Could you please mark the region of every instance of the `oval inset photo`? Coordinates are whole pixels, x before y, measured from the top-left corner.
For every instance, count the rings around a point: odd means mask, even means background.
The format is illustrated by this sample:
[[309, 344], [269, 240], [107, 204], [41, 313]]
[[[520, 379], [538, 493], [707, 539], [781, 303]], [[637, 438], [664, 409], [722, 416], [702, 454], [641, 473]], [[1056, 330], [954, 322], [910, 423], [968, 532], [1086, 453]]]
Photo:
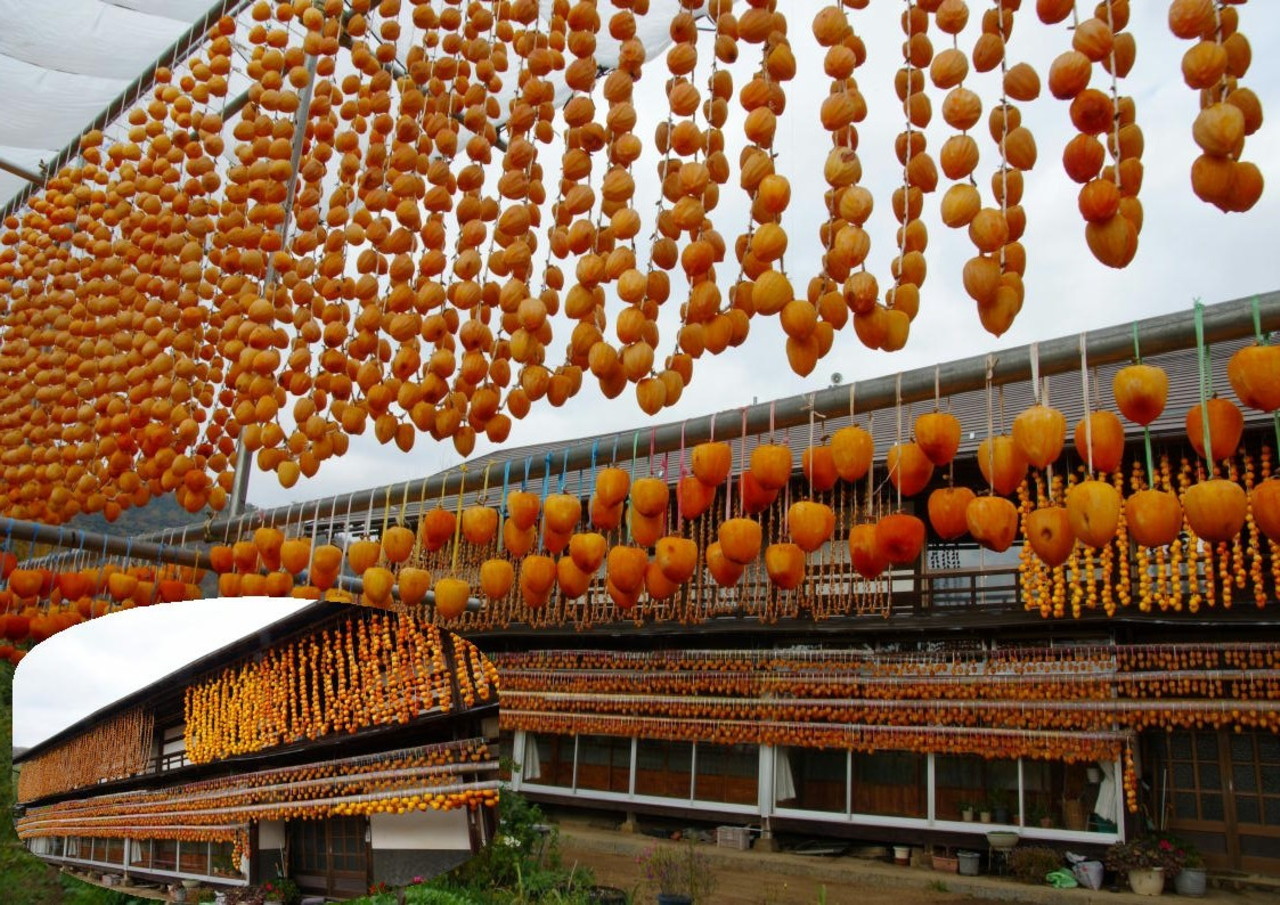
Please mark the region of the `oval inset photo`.
[[498, 691], [496, 670], [473, 644], [415, 615], [337, 603], [260, 598], [193, 601], [125, 611], [75, 626], [40, 644], [21, 663], [14, 678], [15, 825], [30, 853], [88, 882], [112, 887], [136, 897], [191, 902], [251, 903], [343, 900], [421, 883], [464, 862], [488, 844], [496, 832], [498, 789]]

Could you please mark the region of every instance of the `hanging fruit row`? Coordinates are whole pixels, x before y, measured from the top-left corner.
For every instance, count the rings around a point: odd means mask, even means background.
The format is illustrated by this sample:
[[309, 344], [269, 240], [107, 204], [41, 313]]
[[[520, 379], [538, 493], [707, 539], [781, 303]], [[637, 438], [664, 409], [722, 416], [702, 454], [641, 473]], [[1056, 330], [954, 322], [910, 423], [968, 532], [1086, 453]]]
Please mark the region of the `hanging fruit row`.
[[[482, 657], [469, 656], [470, 642], [451, 636], [452, 658], [446, 652], [441, 631], [411, 615], [353, 611], [352, 618], [304, 637], [275, 646], [256, 659], [223, 669], [219, 674], [186, 688], [184, 737], [187, 755], [193, 762], [202, 763], [300, 741], [382, 725], [404, 724], [430, 712], [449, 713], [468, 701], [494, 703], [497, 697], [496, 674]], [[460, 706], [454, 699], [458, 692], [466, 697]]]
[[[563, 713], [665, 718], [691, 721], [765, 723], [840, 723], [894, 726], [956, 726], [1033, 730], [1102, 730], [1119, 726], [1137, 731], [1148, 727], [1241, 726], [1272, 728], [1280, 724], [1280, 665], [1274, 650], [1252, 652], [1270, 660], [1269, 667], [1235, 670], [1180, 669], [1116, 673], [1117, 659], [1130, 659], [1131, 650], [1116, 648], [1105, 672], [1071, 675], [1062, 673], [1063, 661], [1049, 665], [1036, 650], [1011, 650], [987, 672], [944, 676], [907, 657], [874, 657], [882, 676], [869, 679], [863, 662], [839, 659], [790, 661], [783, 652], [771, 656], [768, 674], [724, 669], [726, 659], [717, 652], [669, 652], [648, 657], [619, 657], [610, 652], [568, 652], [555, 658], [565, 666], [548, 669], [546, 657], [535, 653], [498, 655], [496, 665], [505, 679], [504, 705], [519, 713]], [[1142, 650], [1143, 659], [1177, 661], [1188, 655], [1175, 645]], [[1101, 664], [1087, 649], [1072, 665]], [[1004, 668], [1008, 662], [1022, 660], [1024, 671], [1014, 675]], [[1075, 650], [1068, 648], [1058, 656], [1072, 658]]]
[[80, 834], [85, 828], [96, 828], [115, 836], [117, 826], [127, 825], [131, 830], [165, 832], [176, 820], [197, 826], [267, 819], [315, 819], [340, 812], [399, 813], [429, 809], [439, 810], [496, 805], [497, 784], [480, 776], [498, 770], [482, 740], [423, 747], [415, 753], [395, 752], [360, 758], [359, 769], [350, 769], [346, 759], [186, 784], [163, 789], [125, 792], [105, 798], [90, 797], [29, 809], [16, 825], [21, 837]]
[[[80, 159], [60, 170], [0, 232], [0, 478], [0, 514], [55, 524], [82, 512], [118, 513], [170, 491], [188, 511], [224, 508], [241, 455], [290, 487], [348, 449], [349, 437], [367, 432], [407, 452], [423, 433], [468, 455], [480, 434], [499, 444], [535, 404], [563, 405], [592, 376], [609, 399], [631, 387], [647, 415], [678, 402], [699, 358], [742, 345], [758, 315], [779, 319], [791, 368], [808, 375], [848, 322], [867, 347], [901, 349], [920, 308], [928, 235], [921, 215], [942, 171], [953, 182], [939, 206], [944, 224], [967, 230], [977, 252], [960, 275], [988, 331], [1006, 331], [1024, 302], [1023, 173], [1036, 164], [1036, 144], [1015, 103], [1034, 101], [1041, 84], [1033, 64], [1007, 60], [1017, 2], [985, 10], [971, 48], [960, 46], [970, 17], [965, 0], [909, 0], [902, 15], [902, 66], [893, 79], [905, 126], [894, 142], [903, 180], [889, 198], [898, 229], [885, 290], [866, 268], [874, 197], [862, 181], [857, 127], [879, 96], [853, 78], [868, 52], [845, 2], [824, 7], [803, 30], [777, 1], [615, 6], [607, 17], [595, 2], [434, 3], [429, 0], [257, 0], [241, 20], [221, 19], [189, 61], [158, 71], [149, 101], [128, 113], [117, 141], [96, 130], [82, 136]], [[1142, 142], [1133, 102], [1116, 88], [1136, 53], [1125, 0], [1105, 0], [1073, 31], [1073, 48], [1048, 68], [1050, 90], [1072, 103], [1073, 138], [1064, 163], [1080, 190], [1088, 248], [1108, 266], [1126, 265], [1137, 249]], [[1201, 39], [1184, 60], [1184, 77], [1205, 94], [1192, 136], [1204, 151], [1192, 172], [1195, 192], [1228, 210], [1248, 210], [1263, 190], [1259, 169], [1238, 157], [1263, 116], [1257, 95], [1238, 85], [1251, 60], [1235, 6], [1175, 0], [1169, 14], [1175, 35]], [[806, 280], [785, 268], [790, 185], [775, 159], [791, 83], [814, 41], [830, 84], [818, 118], [829, 136], [821, 270]], [[1001, 95], [987, 123], [999, 156], [988, 206], [974, 184], [983, 100], [966, 80], [971, 61], [978, 73], [1001, 69]], [[731, 244], [712, 217], [734, 175], [750, 199], [750, 220]], [[232, 124], [222, 114], [238, 52], [247, 45], [248, 103]], [[666, 79], [666, 110], [651, 118], [637, 107], [635, 84], [657, 68]], [[932, 113], [926, 69], [952, 134], [934, 160], [925, 140]], [[659, 201], [651, 223], [639, 214], [638, 181], [655, 166]], [[1062, 22], [1075, 3], [1037, 4], [1043, 22]], [[1114, 76], [1109, 92], [1087, 86], [1095, 62]], [[679, 307], [676, 330], [661, 336], [660, 312]], [[931, 28], [952, 44], [935, 55]], [[742, 125], [728, 128], [731, 107], [741, 108]]]
[[17, 797], [19, 801], [28, 801], [106, 780], [123, 778], [143, 772], [151, 757], [154, 732], [154, 714], [140, 707], [116, 714], [81, 734], [32, 757], [23, 763], [17, 782]]
[[[1232, 401], [1208, 395], [1184, 419], [1190, 446], [1203, 457], [1210, 435], [1210, 470], [1184, 459], [1176, 476], [1166, 452], [1136, 462], [1125, 479], [1125, 427], [1111, 411], [1088, 411], [1074, 431], [1079, 467], [1062, 465], [1067, 427], [1062, 413], [1043, 401], [1016, 415], [1009, 433], [989, 434], [974, 455], [988, 493], [949, 483], [930, 492], [921, 515], [905, 510], [902, 497], [919, 497], [957, 454], [963, 425], [948, 411], [925, 412], [915, 419], [913, 440], [892, 444], [885, 459], [889, 487], [875, 493], [872, 434], [855, 424], [803, 449], [800, 476], [793, 480], [793, 452], [786, 443], [760, 442], [734, 471], [734, 448], [726, 441], [703, 442], [679, 457], [669, 479], [610, 466], [596, 471], [589, 500], [551, 488], [509, 491], [503, 508], [487, 504], [487, 487], [471, 505], [440, 503], [422, 513], [417, 529], [388, 524], [380, 538], [350, 542], [344, 557], [351, 574], [364, 577], [364, 601], [375, 606], [417, 606], [435, 583], [437, 617], [472, 631], [511, 624], [588, 626], [628, 618], [701, 622], [723, 613], [748, 613], [766, 620], [887, 612], [891, 571], [916, 562], [930, 533], [945, 544], [970, 536], [985, 548], [1002, 553], [1021, 538], [1020, 590], [1026, 608], [1055, 618], [1101, 608], [1109, 615], [1136, 602], [1141, 612], [1232, 604], [1233, 591], [1247, 590], [1260, 607], [1277, 588], [1280, 480], [1272, 480], [1271, 448], [1240, 449], [1245, 417]], [[330, 587], [342, 568], [344, 552], [269, 528], [210, 554], [223, 594], [285, 592], [295, 573], [311, 568], [311, 597]], [[1239, 399], [1270, 412], [1279, 405], [1280, 346], [1254, 345], [1233, 354], [1227, 371]], [[1112, 388], [1121, 413], [1144, 429], [1164, 412], [1169, 378], [1156, 366], [1138, 363], [1117, 371]], [[487, 601], [478, 613], [463, 610], [473, 587]], [[848, 547], [831, 542], [840, 528]], [[866, 478], [869, 490], [859, 496], [856, 484]]]
[[1107, 679], [1119, 673], [1192, 670], [1233, 671], [1280, 668], [1280, 649], [1266, 642], [1217, 642], [1195, 644], [1012, 646], [991, 649], [954, 647], [938, 650], [904, 652], [835, 648], [808, 650], [655, 650], [651, 651], [533, 650], [517, 653], [493, 653], [491, 660], [506, 674], [522, 671], [555, 670], [565, 676], [581, 671], [603, 678], [609, 673], [654, 675], [690, 672], [753, 673], [762, 681], [776, 673], [819, 680], [830, 674], [880, 679], [907, 677], [914, 681], [968, 678], [977, 681], [1028, 681], [1038, 678], [1079, 676], [1088, 679]]
[[538, 735], [601, 735], [729, 745], [763, 745], [846, 750], [864, 753], [907, 751], [916, 753], [967, 754], [992, 759], [1034, 758], [1069, 763], [1115, 761], [1127, 736], [1114, 732], [1063, 732], [1044, 730], [1012, 730], [938, 726], [895, 726], [852, 724], [717, 722], [671, 717], [642, 717], [504, 710], [501, 719], [504, 730], [521, 730]]
[[0, 580], [5, 584], [0, 590], [0, 636], [11, 642], [3, 656], [16, 664], [26, 652], [13, 646], [25, 643], [34, 645], [72, 625], [113, 612], [157, 603], [199, 599], [204, 596], [199, 584], [203, 577], [203, 570], [171, 566], [132, 565], [125, 567], [110, 562], [102, 567], [66, 568], [18, 568], [13, 553], [0, 553]]

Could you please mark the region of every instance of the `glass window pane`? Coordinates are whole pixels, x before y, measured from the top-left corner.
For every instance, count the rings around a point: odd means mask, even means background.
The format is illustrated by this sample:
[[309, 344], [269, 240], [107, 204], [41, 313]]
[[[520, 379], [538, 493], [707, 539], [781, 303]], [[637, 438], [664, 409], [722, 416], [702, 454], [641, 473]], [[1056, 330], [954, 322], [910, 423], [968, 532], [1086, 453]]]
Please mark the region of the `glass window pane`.
[[1236, 797], [1236, 811], [1238, 821], [1244, 823], [1259, 823], [1261, 814], [1258, 799], [1252, 796], [1248, 797]]
[[1224, 820], [1223, 799], [1222, 794], [1206, 794], [1201, 796], [1201, 818], [1207, 820]]
[[913, 817], [927, 817], [925, 768], [926, 760], [924, 755], [904, 752], [853, 753], [853, 812], [858, 813]]
[[[991, 812], [994, 819], [1015, 822], [1018, 797], [1018, 772], [1016, 760], [1004, 759], [990, 760], [971, 755], [937, 755], [935, 759], [935, 814], [941, 820], [959, 820], [966, 805], [972, 806], [974, 810]], [[1063, 778], [1060, 766], [1040, 762], [1030, 768], [1027, 799], [1029, 805], [1042, 805], [1047, 817], [1050, 805], [1064, 799]]]
[[534, 736], [531, 743], [527, 743], [525, 757], [522, 767], [524, 781], [555, 786], [572, 787], [573, 777], [574, 738], [570, 736], [556, 735]]
[[847, 805], [847, 786], [848, 752], [841, 750], [828, 750], [797, 748], [779, 748], [775, 764], [775, 800], [784, 806], [817, 811], [845, 813]]
[[1216, 790], [1222, 788], [1221, 772], [1218, 763], [1205, 763], [1200, 763], [1198, 772], [1199, 778], [1199, 785], [1202, 790]]
[[1173, 779], [1175, 787], [1181, 789], [1193, 789], [1196, 787], [1194, 774], [1194, 769], [1192, 763], [1180, 762], [1173, 765]]
[[233, 864], [233, 844], [229, 842], [213, 842], [211, 846], [211, 864], [214, 875], [227, 876], [240, 876], [238, 866]]
[[1252, 762], [1232, 763], [1232, 779], [1237, 793], [1244, 792], [1257, 792], [1257, 773]]
[[727, 746], [698, 743], [696, 751], [696, 767], [695, 796], [698, 800], [730, 803], [755, 804], [758, 798], [758, 782], [759, 756], [757, 747], [753, 745], [737, 745]]
[[637, 762], [635, 782], [635, 790], [637, 794], [649, 795], [687, 800], [690, 794], [693, 744], [686, 742], [670, 742], [658, 740], [638, 739], [637, 744]]
[[630, 754], [631, 739], [610, 736], [580, 736], [578, 743], [577, 788], [618, 792], [626, 793], [629, 788]]
[[188, 842], [180, 843], [179, 852], [179, 872], [208, 875], [208, 842]]
[[1280, 798], [1265, 798], [1264, 805], [1265, 824], [1271, 826], [1280, 826]]
[[1177, 759], [1190, 759], [1192, 756], [1192, 746], [1190, 733], [1184, 732], [1175, 732], [1168, 736], [1169, 749], [1170, 757]]
[[1191, 792], [1176, 792], [1174, 798], [1174, 808], [1176, 816], [1180, 818], [1193, 819], [1197, 819], [1198, 815], [1197, 796]]
[[1261, 782], [1262, 791], [1266, 794], [1275, 794], [1280, 793], [1280, 766], [1263, 765], [1261, 771], [1262, 784]]
[[172, 871], [177, 869], [177, 840], [158, 839], [153, 841], [153, 864], [155, 869]]
[[1218, 758], [1218, 739], [1215, 733], [1197, 732], [1194, 736], [1196, 758], [1202, 762], [1209, 761], [1216, 762]]

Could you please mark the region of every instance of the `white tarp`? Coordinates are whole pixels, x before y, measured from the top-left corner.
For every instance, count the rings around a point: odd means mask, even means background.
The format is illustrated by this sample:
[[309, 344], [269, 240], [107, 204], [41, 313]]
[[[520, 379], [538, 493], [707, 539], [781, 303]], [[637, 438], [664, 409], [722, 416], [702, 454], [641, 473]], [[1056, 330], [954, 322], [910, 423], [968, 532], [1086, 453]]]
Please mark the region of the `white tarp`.
[[0, 20], [6, 24], [0, 31], [0, 55], [53, 71], [132, 81], [148, 63], [157, 58], [190, 24], [172, 18], [149, 15], [94, 0], [52, 0], [36, 5], [20, 0], [0, 0]]
[[[0, 158], [32, 170], [77, 138], [88, 125], [134, 79], [154, 63], [161, 53], [213, 6], [213, 0], [41, 0], [36, 4], [23, 0], [0, 0], [0, 107]], [[28, 184], [22, 178], [0, 170], [0, 205]]]

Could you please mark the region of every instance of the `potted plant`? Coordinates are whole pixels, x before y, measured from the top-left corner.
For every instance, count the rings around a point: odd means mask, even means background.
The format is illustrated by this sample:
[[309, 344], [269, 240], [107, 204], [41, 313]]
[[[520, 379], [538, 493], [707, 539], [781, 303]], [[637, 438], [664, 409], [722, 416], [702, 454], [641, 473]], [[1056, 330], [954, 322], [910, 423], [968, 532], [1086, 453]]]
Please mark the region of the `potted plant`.
[[962, 820], [966, 822], [970, 822], [974, 821], [975, 807], [973, 803], [966, 800], [962, 800], [958, 804]]
[[658, 905], [694, 905], [708, 901], [715, 885], [710, 859], [696, 848], [694, 843], [686, 842], [676, 846], [657, 846], [638, 858], [647, 887], [657, 895]]
[[1052, 828], [1054, 824], [1052, 816], [1048, 808], [1039, 804], [1032, 807], [1030, 814], [1031, 820], [1037, 823], [1043, 828]]
[[980, 808], [979, 813], [979, 821], [982, 823], [992, 823], [992, 811], [989, 803], [983, 803]]
[[1186, 856], [1185, 851], [1167, 837], [1151, 835], [1138, 838], [1131, 842], [1118, 842], [1109, 847], [1104, 860], [1107, 867], [1115, 871], [1126, 875], [1132, 892], [1142, 895], [1160, 895], [1166, 878], [1175, 878], [1181, 870]]
[[1207, 872], [1202, 855], [1193, 847], [1183, 842], [1181, 846], [1184, 854], [1182, 868], [1175, 877], [1174, 883], [1176, 892], [1180, 895], [1196, 897], [1205, 896], [1207, 884]]

